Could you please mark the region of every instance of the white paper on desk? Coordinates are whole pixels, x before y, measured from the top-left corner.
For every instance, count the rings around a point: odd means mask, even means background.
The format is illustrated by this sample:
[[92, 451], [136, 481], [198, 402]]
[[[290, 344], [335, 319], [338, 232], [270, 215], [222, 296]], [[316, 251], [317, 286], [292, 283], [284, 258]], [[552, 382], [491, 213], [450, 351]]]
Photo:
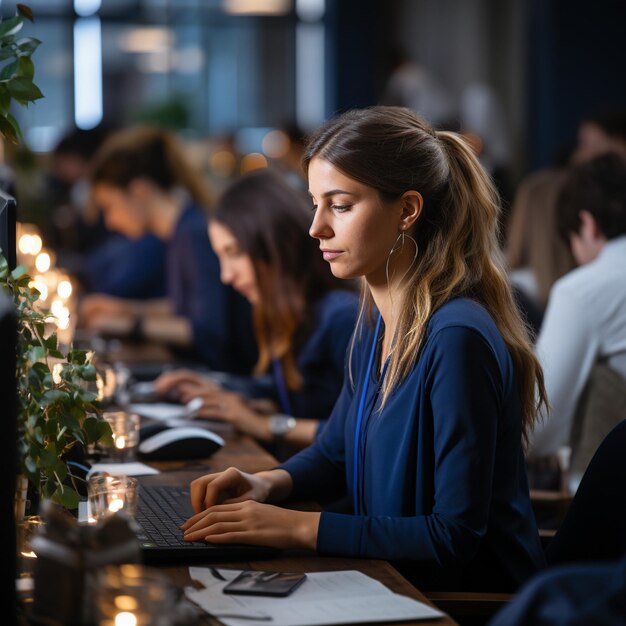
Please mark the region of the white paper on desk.
[[92, 465], [87, 475], [88, 477], [97, 472], [105, 472], [112, 475], [141, 476], [144, 475], [152, 475], [159, 474], [159, 470], [139, 462], [122, 462], [118, 463], [97, 463]]
[[[442, 617], [443, 613], [416, 600], [394, 593], [378, 581], [358, 571], [338, 571], [308, 573], [306, 581], [287, 598], [276, 598], [253, 596], [230, 596], [221, 592], [227, 582], [216, 580], [208, 568], [190, 567], [190, 576], [206, 586], [200, 590], [189, 588], [185, 590], [187, 597], [228, 626], [250, 626], [252, 620], [226, 617], [227, 614], [248, 615], [252, 618], [266, 616], [273, 618], [267, 623], [273, 626], [310, 626], [364, 622], [430, 619]], [[229, 581], [238, 574], [238, 570], [219, 570]]]
[[128, 412], [136, 413], [140, 416], [160, 421], [166, 421], [172, 419], [179, 419], [185, 417], [188, 412], [188, 408], [183, 404], [156, 402], [158, 403], [134, 403], [129, 405]]

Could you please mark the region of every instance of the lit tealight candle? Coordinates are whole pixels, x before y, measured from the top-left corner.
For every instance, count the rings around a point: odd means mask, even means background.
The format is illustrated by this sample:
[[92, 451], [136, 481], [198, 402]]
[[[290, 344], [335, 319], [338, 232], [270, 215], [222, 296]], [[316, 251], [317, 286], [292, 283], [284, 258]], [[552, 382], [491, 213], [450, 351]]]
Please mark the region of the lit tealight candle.
[[137, 618], [134, 613], [125, 611], [118, 613], [115, 617], [115, 626], [137, 626]]
[[58, 317], [64, 316], [67, 310], [63, 303], [60, 299], [56, 299], [52, 301], [50, 309], [52, 314]]
[[51, 260], [50, 255], [46, 252], [42, 252], [37, 255], [35, 262], [36, 269], [40, 272], [47, 272], [50, 268], [51, 264]]
[[19, 251], [23, 254], [31, 254], [32, 247], [32, 241], [33, 237], [28, 234], [24, 234], [19, 238], [18, 247]]
[[43, 243], [40, 236], [35, 234], [31, 236], [30, 243], [30, 254], [35, 255], [39, 254], [42, 248]]
[[72, 292], [72, 283], [68, 280], [61, 280], [57, 287], [57, 293], [59, 297], [63, 299], [67, 299], [71, 296]]
[[120, 496], [114, 495], [112, 498], [111, 502], [109, 503], [108, 508], [110, 512], [114, 513], [121, 510], [124, 506], [124, 500], [119, 497]]
[[116, 448], [121, 450], [125, 448], [126, 446], [126, 438], [123, 436], [118, 436], [115, 440], [115, 444]]

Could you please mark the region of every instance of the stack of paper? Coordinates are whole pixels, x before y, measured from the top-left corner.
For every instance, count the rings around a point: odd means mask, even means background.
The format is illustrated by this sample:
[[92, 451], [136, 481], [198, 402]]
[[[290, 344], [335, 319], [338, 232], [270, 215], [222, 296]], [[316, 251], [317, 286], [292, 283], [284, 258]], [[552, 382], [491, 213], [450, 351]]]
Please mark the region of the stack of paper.
[[336, 571], [307, 573], [307, 579], [290, 596], [282, 598], [232, 595], [222, 593], [224, 586], [241, 572], [237, 570], [215, 569], [203, 567], [189, 567], [190, 577], [203, 585], [204, 589], [187, 588], [185, 592], [187, 597], [207, 612], [228, 626], [249, 626], [257, 622], [267, 622], [268, 626], [309, 626], [366, 622], [384, 622], [406, 620], [432, 619], [443, 617], [443, 613], [418, 601], [392, 592], [381, 583], [357, 571]]

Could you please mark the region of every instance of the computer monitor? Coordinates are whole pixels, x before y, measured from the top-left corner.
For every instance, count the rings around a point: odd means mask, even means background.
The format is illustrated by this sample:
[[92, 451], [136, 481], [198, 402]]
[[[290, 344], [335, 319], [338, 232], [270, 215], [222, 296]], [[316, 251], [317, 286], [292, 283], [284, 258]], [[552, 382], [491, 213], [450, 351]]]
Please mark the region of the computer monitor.
[[[17, 570], [16, 557], [15, 497], [17, 466], [17, 400], [16, 377], [16, 347], [17, 335], [15, 306], [9, 295], [0, 289], [0, 396], [2, 407], [0, 414], [3, 440], [10, 444], [3, 447], [0, 457], [0, 524], [3, 536], [0, 546], [0, 578], [11, 583], [1, 584], [0, 607], [18, 607], [14, 582]], [[3, 622], [9, 618], [11, 626], [16, 623], [15, 611], [8, 608], [3, 611]]]
[[15, 198], [4, 191], [0, 189], [0, 250], [7, 260], [11, 269], [15, 268], [16, 262], [16, 203]]

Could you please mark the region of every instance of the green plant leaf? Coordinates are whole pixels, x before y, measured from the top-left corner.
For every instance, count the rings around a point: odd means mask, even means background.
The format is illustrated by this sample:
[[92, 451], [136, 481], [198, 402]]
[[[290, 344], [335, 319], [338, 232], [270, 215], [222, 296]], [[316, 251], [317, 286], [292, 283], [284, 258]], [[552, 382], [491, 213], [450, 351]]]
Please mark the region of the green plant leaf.
[[97, 376], [97, 372], [95, 366], [90, 363], [83, 366], [80, 373], [82, 380], [91, 381], [95, 381]]
[[14, 144], [18, 144], [18, 137], [13, 127], [4, 116], [0, 116], [0, 133], [9, 141]]
[[[11, 125], [15, 133], [19, 140], [23, 139], [22, 138], [22, 133], [19, 124], [13, 115], [10, 112], [5, 115], [7, 120]], [[25, 279], [19, 279], [27, 281], [25, 286], [27, 286], [31, 279], [28, 275]], [[39, 295], [37, 298], [38, 299]]]
[[34, 76], [34, 66], [33, 62], [30, 57], [26, 56], [21, 56], [18, 60], [17, 75], [32, 80]]
[[49, 337], [46, 339], [44, 339], [44, 346], [49, 350], [56, 350], [58, 347], [58, 341], [56, 333], [51, 333]]
[[44, 97], [39, 88], [28, 78], [16, 77], [10, 79], [7, 84], [8, 89], [11, 96], [21, 103], [24, 102], [32, 102]]
[[72, 488], [66, 485], [55, 490], [53, 494], [51, 494], [50, 499], [54, 502], [68, 509], [72, 510], [78, 507], [80, 500], [78, 493]]
[[5, 84], [0, 84], [0, 112], [4, 117], [9, 111], [11, 101], [9, 92]]
[[17, 60], [4, 66], [0, 72], [0, 79], [8, 88], [8, 82], [17, 74], [18, 66]]
[[86, 359], [86, 352], [81, 350], [75, 349], [71, 349], [68, 355], [68, 362], [77, 364], [81, 365], [85, 363]]
[[23, 25], [23, 20], [21, 16], [17, 16], [4, 20], [0, 24], [0, 38], [3, 38], [14, 35], [22, 29]]
[[28, 37], [30, 38], [23, 38], [17, 41], [16, 45], [21, 54], [22, 55], [31, 56], [35, 52], [42, 42], [38, 39]]
[[16, 44], [10, 43], [4, 41], [0, 47], [0, 61], [4, 61], [10, 58], [15, 58], [17, 55], [16, 48]]
[[86, 389], [81, 388], [77, 392], [76, 396], [85, 403], [91, 403], [95, 401], [98, 397], [96, 393]]
[[40, 470], [53, 469], [57, 462], [57, 455], [45, 449], [41, 453], [39, 464]]
[[41, 401], [42, 406], [48, 406], [55, 403], [60, 402], [66, 402], [70, 400], [70, 396], [65, 392], [59, 389], [52, 389], [45, 392], [41, 398], [40, 403]]

